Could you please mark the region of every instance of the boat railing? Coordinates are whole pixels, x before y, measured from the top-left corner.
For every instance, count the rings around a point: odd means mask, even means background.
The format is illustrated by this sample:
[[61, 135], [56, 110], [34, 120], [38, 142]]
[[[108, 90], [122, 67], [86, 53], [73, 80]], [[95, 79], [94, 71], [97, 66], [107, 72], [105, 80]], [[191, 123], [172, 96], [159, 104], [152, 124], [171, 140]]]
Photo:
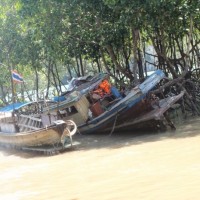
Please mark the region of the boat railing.
[[42, 126], [42, 120], [39, 118], [34, 117], [29, 115], [20, 115], [19, 117], [18, 124], [17, 124], [19, 128], [20, 132], [28, 131], [33, 130], [39, 130]]

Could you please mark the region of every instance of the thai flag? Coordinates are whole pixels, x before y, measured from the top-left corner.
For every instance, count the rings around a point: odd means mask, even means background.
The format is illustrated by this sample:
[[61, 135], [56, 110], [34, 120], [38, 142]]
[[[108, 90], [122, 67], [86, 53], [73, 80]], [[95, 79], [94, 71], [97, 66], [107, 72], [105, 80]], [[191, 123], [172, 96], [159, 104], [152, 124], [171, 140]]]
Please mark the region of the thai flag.
[[12, 77], [13, 81], [17, 83], [22, 83], [23, 81], [24, 83], [23, 78], [16, 70], [12, 70], [11, 73], [12, 73]]

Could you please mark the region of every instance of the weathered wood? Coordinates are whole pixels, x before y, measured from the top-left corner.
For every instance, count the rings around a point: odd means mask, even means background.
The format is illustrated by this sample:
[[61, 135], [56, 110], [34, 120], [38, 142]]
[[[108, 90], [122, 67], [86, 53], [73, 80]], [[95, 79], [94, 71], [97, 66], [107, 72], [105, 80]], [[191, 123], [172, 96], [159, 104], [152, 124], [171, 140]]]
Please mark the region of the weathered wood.
[[37, 129], [41, 128], [41, 123], [42, 123], [41, 119], [31, 116], [27, 115], [29, 116], [24, 115], [20, 115], [19, 120], [18, 126], [19, 126], [21, 132], [25, 131], [34, 130], [39, 130]]
[[42, 119], [38, 118], [28, 115], [20, 115], [20, 118], [27, 118], [32, 120], [41, 122], [41, 120]]
[[32, 126], [24, 124], [19, 124], [17, 125], [21, 128], [24, 127], [29, 129], [32, 130], [37, 130], [41, 129], [33, 126]]
[[[76, 125], [74, 122], [70, 121], [67, 123], [61, 120], [55, 121], [55, 124], [52, 125], [45, 128], [38, 128], [38, 130], [33, 130], [24, 132], [14, 133], [10, 133], [0, 132], [0, 144], [1, 146], [12, 147], [21, 149], [25, 149], [28, 148], [37, 150], [38, 147], [38, 149], [42, 149], [47, 147], [51, 149], [56, 149], [57, 147], [61, 148], [62, 144], [64, 149], [67, 144], [66, 141], [68, 141], [64, 138], [69, 138], [69, 144], [71, 145], [70, 143], [72, 135], [76, 133], [77, 129]], [[22, 125], [25, 127], [37, 129], [36, 127], [29, 127], [28, 125], [24, 124]], [[64, 142], [62, 141], [61, 143], [61, 137]], [[65, 129], [66, 131], [67, 129], [67, 135], [66, 133]]]

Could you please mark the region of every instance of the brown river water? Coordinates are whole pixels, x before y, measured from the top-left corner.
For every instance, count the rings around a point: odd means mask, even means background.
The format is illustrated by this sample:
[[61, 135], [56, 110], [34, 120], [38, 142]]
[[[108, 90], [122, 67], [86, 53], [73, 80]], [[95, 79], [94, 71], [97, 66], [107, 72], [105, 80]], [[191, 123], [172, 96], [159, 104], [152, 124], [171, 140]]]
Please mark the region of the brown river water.
[[47, 156], [34, 153], [0, 149], [0, 200], [94, 200], [167, 200], [200, 200], [200, 118], [192, 119], [188, 122], [183, 124], [177, 128], [176, 132], [154, 133], [113, 133], [111, 136], [107, 135], [77, 135], [73, 140], [79, 143], [73, 149], [53, 156]]

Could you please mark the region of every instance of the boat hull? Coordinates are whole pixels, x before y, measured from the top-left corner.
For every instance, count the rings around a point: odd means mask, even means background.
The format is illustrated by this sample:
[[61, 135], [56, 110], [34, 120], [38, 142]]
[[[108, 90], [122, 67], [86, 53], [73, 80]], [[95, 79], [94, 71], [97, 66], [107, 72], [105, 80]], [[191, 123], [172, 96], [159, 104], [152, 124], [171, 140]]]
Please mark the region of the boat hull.
[[19, 149], [40, 149], [36, 147], [41, 147], [53, 149], [64, 149], [70, 145], [72, 146], [72, 136], [76, 133], [77, 129], [76, 125], [73, 121], [69, 120], [65, 122], [62, 120], [56, 120], [58, 121], [54, 121], [52, 125], [48, 126], [45, 128], [41, 128], [37, 130], [33, 130], [22, 132], [14, 133], [10, 133], [0, 132], [0, 145], [2, 146], [11, 147]]
[[63, 132], [65, 128], [65, 126], [64, 124], [56, 126], [57, 125], [55, 125], [51, 127], [45, 128], [40, 129], [40, 130], [24, 132], [20, 133], [14, 133], [16, 134], [10, 133], [4, 133], [0, 132], [0, 145], [14, 147], [31, 147], [35, 146], [52, 145], [59, 144], [61, 141], [61, 137]]
[[131, 106], [127, 107], [121, 105], [121, 110], [117, 109], [113, 111], [108, 112], [105, 118], [103, 118], [103, 116], [97, 120], [87, 124], [87, 123], [78, 127], [79, 131], [82, 133], [106, 132], [110, 133], [114, 131], [117, 132], [122, 131], [145, 130], [162, 130], [164, 127], [163, 121], [165, 120], [165, 116], [164, 115], [166, 112], [175, 103], [185, 94], [183, 93], [180, 94], [163, 100], [159, 101], [159, 105], [152, 106], [150, 100], [149, 102], [144, 98]]

